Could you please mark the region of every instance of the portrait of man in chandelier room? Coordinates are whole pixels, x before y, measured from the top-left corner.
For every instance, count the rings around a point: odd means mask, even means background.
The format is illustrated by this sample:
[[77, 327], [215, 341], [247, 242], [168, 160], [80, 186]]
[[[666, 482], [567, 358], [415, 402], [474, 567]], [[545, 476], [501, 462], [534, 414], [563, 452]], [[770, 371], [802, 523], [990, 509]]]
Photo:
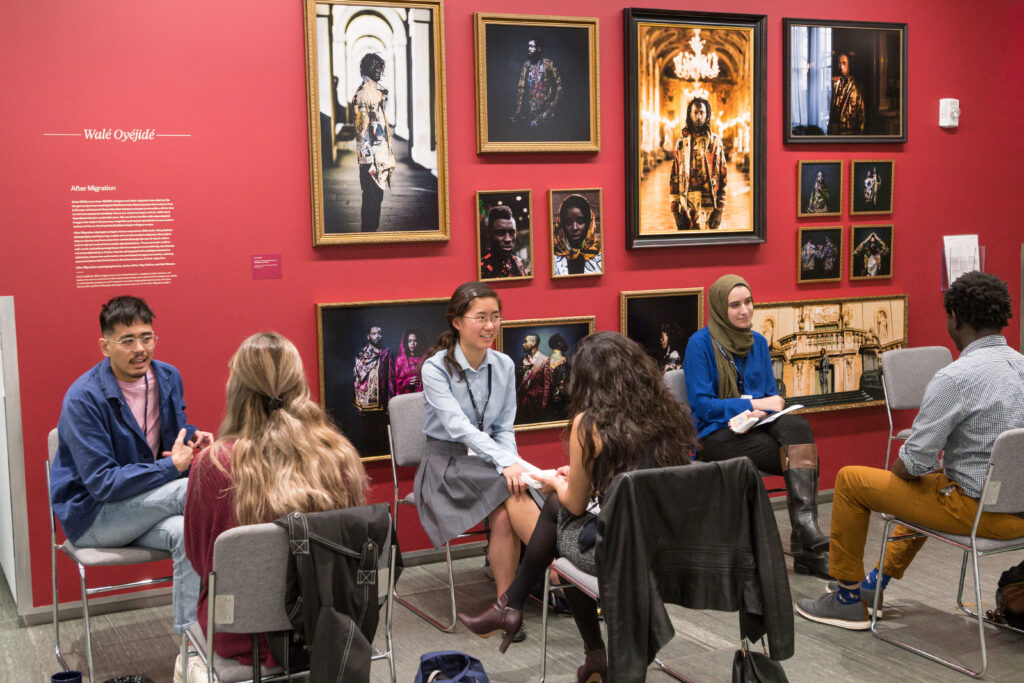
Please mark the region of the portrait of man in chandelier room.
[[695, 243], [764, 242], [764, 144], [763, 45], [764, 17], [648, 10], [627, 10], [627, 78], [631, 102], [628, 131], [630, 143], [628, 247]]

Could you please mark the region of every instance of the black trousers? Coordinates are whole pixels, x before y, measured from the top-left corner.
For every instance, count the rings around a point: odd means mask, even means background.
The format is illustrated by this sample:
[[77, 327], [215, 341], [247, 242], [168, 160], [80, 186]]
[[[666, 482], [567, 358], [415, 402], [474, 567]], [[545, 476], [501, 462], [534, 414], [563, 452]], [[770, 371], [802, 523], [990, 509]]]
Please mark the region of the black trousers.
[[370, 175], [371, 164], [361, 164], [359, 168], [360, 178], [360, 184], [362, 192], [361, 221], [361, 232], [376, 232], [380, 223], [381, 206], [384, 195], [384, 191]]
[[781, 446], [814, 443], [813, 432], [805, 418], [796, 415], [787, 414], [764, 426], [756, 426], [744, 434], [735, 434], [728, 426], [704, 437], [698, 456], [703, 461], [720, 461], [742, 456], [749, 458], [761, 470], [770, 474], [781, 475], [782, 471], [779, 452]]

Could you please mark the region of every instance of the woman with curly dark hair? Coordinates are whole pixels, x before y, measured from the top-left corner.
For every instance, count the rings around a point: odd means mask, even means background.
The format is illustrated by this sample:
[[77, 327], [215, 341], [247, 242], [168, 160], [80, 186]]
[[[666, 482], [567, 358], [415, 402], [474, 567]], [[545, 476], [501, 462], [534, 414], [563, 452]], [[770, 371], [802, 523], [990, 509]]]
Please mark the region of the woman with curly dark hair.
[[[498, 601], [478, 617], [459, 613], [459, 618], [472, 632], [485, 636], [499, 630], [514, 634], [522, 625], [522, 606], [528, 594], [556, 554], [565, 557], [582, 570], [596, 575], [595, 556], [596, 526], [595, 500], [599, 503], [615, 475], [637, 469], [688, 464], [697, 437], [690, 416], [669, 391], [654, 360], [637, 344], [617, 332], [604, 331], [589, 335], [578, 344], [569, 385], [571, 428], [568, 438], [569, 465], [559, 468], [554, 476], [535, 475], [553, 495], [548, 498], [513, 583]], [[577, 673], [578, 681], [597, 681], [607, 677], [607, 660], [596, 611], [596, 603], [576, 589], [566, 589], [565, 595], [584, 641], [586, 660]], [[503, 653], [509, 644], [507, 637], [500, 648]]]

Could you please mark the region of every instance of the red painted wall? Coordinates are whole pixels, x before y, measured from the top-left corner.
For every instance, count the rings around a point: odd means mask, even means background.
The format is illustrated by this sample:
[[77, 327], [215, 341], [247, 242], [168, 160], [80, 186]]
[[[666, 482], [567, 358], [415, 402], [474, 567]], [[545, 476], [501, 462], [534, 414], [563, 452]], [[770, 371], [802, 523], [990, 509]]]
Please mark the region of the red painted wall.
[[[589, 155], [475, 155], [472, 11], [551, 13], [553, 5], [539, 0], [448, 0], [445, 11], [451, 234], [450, 243], [312, 248], [311, 243], [305, 72], [301, 3], [276, 0], [163, 3], [110, 0], [67, 3], [47, 1], [4, 4], [0, 12], [0, 64], [4, 74], [0, 200], [0, 295], [15, 295], [35, 604], [48, 603], [49, 554], [46, 545], [45, 436], [58, 419], [61, 396], [74, 379], [98, 360], [96, 319], [100, 304], [121, 290], [74, 288], [70, 210], [71, 184], [112, 184], [120, 197], [168, 197], [176, 203], [177, 280], [173, 285], [135, 288], [156, 310], [160, 358], [181, 368], [192, 422], [215, 429], [222, 417], [227, 359], [241, 340], [256, 330], [273, 329], [292, 338], [302, 352], [311, 386], [318, 385], [314, 303], [448, 295], [458, 283], [475, 278], [474, 191], [532, 187], [537, 215], [544, 216], [549, 187], [603, 187], [606, 222], [606, 274], [598, 279], [550, 281], [547, 252], [537, 240], [535, 280], [501, 286], [506, 313], [511, 318], [596, 314], [597, 329], [617, 329], [619, 290], [710, 285], [724, 271], [744, 273], [761, 300], [909, 293], [911, 345], [947, 344], [939, 287], [942, 233], [977, 232], [987, 249], [987, 269], [1006, 279], [1015, 298], [1020, 289], [1019, 197], [1024, 53], [1015, 45], [1024, 23], [1021, 2], [936, 0], [863, 0], [832, 11], [819, 1], [701, 0], [687, 4], [692, 10], [767, 13], [767, 245], [627, 251], [624, 247], [624, 85], [621, 5], [603, 0], [562, 0], [557, 13], [600, 17], [601, 153]], [[782, 16], [909, 23], [909, 142], [903, 145], [782, 145]], [[878, 283], [795, 284], [795, 178], [798, 159], [896, 157], [894, 279]], [[884, 408], [811, 414], [822, 456], [824, 488], [843, 464], [881, 464], [886, 430]], [[45, 138], [41, 133], [93, 127], [136, 127], [192, 134], [143, 144], [96, 144], [80, 138]], [[558, 430], [521, 434], [521, 450], [529, 460], [552, 467], [563, 459]], [[283, 254], [283, 280], [251, 280], [249, 256], [258, 253]], [[958, 131], [937, 128], [938, 98], [959, 97], [963, 114]], [[390, 499], [390, 466], [370, 464], [374, 500]], [[426, 539], [407, 513], [400, 541], [406, 550], [425, 547]], [[1016, 320], [1006, 331], [1012, 345], [1019, 344]], [[679, 7], [679, 2], [647, 0], [644, 6]], [[74, 586], [68, 570], [61, 585]]]

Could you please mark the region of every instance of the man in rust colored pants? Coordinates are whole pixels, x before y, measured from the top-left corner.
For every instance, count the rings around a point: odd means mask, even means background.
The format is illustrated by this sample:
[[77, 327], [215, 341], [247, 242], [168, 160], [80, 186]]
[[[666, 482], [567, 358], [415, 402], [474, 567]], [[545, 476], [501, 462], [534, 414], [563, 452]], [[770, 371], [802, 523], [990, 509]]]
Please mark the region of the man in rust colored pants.
[[[1009, 347], [1001, 333], [1010, 318], [1011, 302], [1006, 285], [994, 276], [972, 271], [956, 280], [944, 295], [948, 331], [961, 357], [938, 372], [928, 385], [910, 436], [902, 447], [891, 471], [859, 466], [844, 467], [837, 475], [831, 521], [830, 572], [837, 580], [821, 598], [798, 600], [796, 612], [807, 619], [851, 630], [869, 629], [868, 605], [873, 602], [875, 589], [884, 590], [890, 578], [900, 578], [926, 539], [922, 538], [892, 542], [880, 578], [877, 566], [866, 579], [862, 563], [871, 511], [887, 513], [942, 532], [970, 534], [994, 441], [1005, 430], [1024, 427], [1024, 356]], [[1015, 515], [986, 512], [981, 519], [977, 535], [1004, 540], [1024, 536], [1024, 519]], [[896, 535], [910, 533], [905, 527], [896, 526]]]

